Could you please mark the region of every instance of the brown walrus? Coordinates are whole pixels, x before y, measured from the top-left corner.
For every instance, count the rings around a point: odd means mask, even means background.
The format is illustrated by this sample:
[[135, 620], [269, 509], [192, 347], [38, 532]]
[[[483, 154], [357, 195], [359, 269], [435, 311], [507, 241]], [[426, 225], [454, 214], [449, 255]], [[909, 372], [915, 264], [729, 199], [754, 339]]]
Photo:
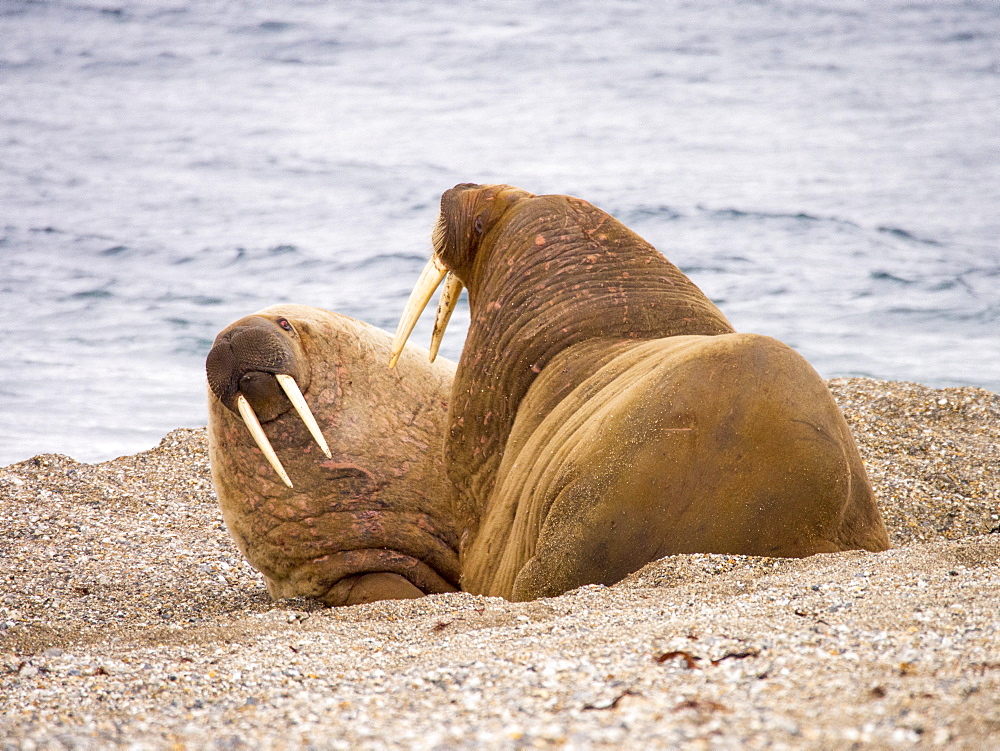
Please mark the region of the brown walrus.
[[272, 597], [309, 596], [335, 606], [457, 590], [458, 583], [458, 539], [452, 506], [454, 493], [444, 474], [441, 447], [454, 364], [443, 362], [431, 364], [419, 349], [403, 353], [397, 373], [378, 365], [389, 356], [391, 336], [374, 327], [338, 314], [303, 306], [281, 304], [235, 322], [218, 335], [206, 363], [209, 386], [209, 448], [213, 479], [227, 528], [248, 561], [264, 575]]
[[889, 541], [857, 448], [842, 415], [820, 376], [793, 350], [770, 337], [736, 333], [721, 312], [683, 273], [635, 233], [586, 201], [561, 195], [537, 196], [512, 186], [462, 184], [444, 193], [433, 239], [434, 253], [410, 299], [398, 328], [390, 364], [398, 357], [416, 319], [441, 281], [447, 277], [431, 349], [433, 353], [462, 284], [468, 290], [471, 322], [452, 389], [444, 464], [457, 493], [462, 589], [521, 601], [556, 594], [589, 583], [612, 584], [650, 561], [669, 554], [701, 552], [797, 557], [850, 549], [885, 550]]

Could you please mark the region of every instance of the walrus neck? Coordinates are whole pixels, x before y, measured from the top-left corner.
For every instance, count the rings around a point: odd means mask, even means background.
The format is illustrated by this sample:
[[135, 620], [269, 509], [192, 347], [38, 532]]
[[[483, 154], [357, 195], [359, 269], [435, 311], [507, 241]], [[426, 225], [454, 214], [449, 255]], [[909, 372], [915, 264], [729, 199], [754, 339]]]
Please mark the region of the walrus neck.
[[[721, 312], [682, 272], [645, 241], [616, 220], [582, 200], [560, 196], [540, 196], [521, 203], [487, 234], [464, 281], [470, 292], [470, 326], [454, 382], [446, 460], [450, 478], [459, 491], [460, 504], [471, 527], [490, 496], [519, 405], [536, 378], [559, 352], [592, 339], [634, 341], [680, 335], [717, 335], [734, 331]], [[566, 393], [583, 381], [592, 370], [583, 359], [564, 374]]]

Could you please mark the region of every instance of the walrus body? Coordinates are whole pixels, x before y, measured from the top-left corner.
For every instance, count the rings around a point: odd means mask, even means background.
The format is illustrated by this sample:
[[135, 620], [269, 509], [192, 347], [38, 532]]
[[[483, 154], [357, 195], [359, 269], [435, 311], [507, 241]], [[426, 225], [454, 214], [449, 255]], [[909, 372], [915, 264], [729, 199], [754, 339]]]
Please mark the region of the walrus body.
[[[214, 483], [227, 528], [249, 562], [263, 573], [272, 597], [309, 596], [337, 605], [457, 590], [459, 575], [452, 489], [444, 473], [441, 445], [454, 366], [449, 363], [430, 364], [418, 348], [405, 354], [397, 373], [379, 365], [388, 357], [390, 337], [379, 329], [338, 314], [302, 306], [282, 304], [237, 321], [219, 334], [208, 358], [209, 448]], [[276, 382], [276, 377], [292, 375], [329, 443], [329, 459], [322, 452]], [[258, 419], [291, 483], [290, 488], [268, 464], [235, 406], [241, 395]]]
[[[821, 377], [792, 349], [768, 337], [735, 333], [720, 311], [674, 266], [640, 237], [585, 201], [564, 196], [537, 196], [509, 186], [460, 185], [444, 194], [432, 259], [409, 308], [420, 309], [444, 277], [454, 299], [455, 278], [469, 290], [471, 323], [453, 385], [444, 455], [448, 476], [457, 491], [457, 522], [462, 532], [461, 585], [467, 591], [523, 600], [552, 595], [589, 583], [613, 583], [648, 562], [668, 554], [706, 552], [797, 557], [849, 549], [886, 550], [889, 541], [853, 438]], [[416, 316], [408, 309], [393, 348], [398, 353]]]
[[776, 340], [748, 334], [683, 336], [619, 345], [620, 353], [548, 409], [563, 383], [555, 374], [592, 355], [584, 344], [556, 358], [530, 389], [518, 412], [531, 416], [515, 421], [479, 533], [463, 556], [463, 589], [522, 600], [557, 594], [587, 583], [614, 583], [648, 562], [669, 554], [704, 552], [793, 557], [857, 548], [885, 549], [865, 472], [844, 421], [824, 384], [800, 357]]

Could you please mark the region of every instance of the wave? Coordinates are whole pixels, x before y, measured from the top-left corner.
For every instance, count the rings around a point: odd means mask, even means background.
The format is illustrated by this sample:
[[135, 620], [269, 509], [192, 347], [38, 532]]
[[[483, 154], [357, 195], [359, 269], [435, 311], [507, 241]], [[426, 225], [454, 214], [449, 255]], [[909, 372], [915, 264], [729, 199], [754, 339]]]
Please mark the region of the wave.
[[836, 217], [825, 217], [803, 212], [773, 212], [732, 208], [713, 209], [699, 205], [698, 210], [718, 219], [743, 219], [768, 220], [772, 219], [835, 223], [853, 227], [859, 227], [856, 223]]
[[894, 237], [915, 243], [932, 246], [943, 246], [942, 242], [932, 239], [919, 237], [908, 231], [897, 227], [885, 226], [880, 226], [876, 228], [878, 232], [890, 235]]
[[417, 268], [427, 263], [429, 255], [421, 255], [409, 253], [385, 253], [348, 262], [337, 264], [336, 271], [362, 271], [380, 267], [386, 265], [412, 265]]
[[105, 286], [89, 290], [86, 290], [74, 293], [69, 296], [70, 299], [84, 299], [88, 300], [97, 299], [107, 299], [117, 296]]
[[187, 302], [201, 307], [216, 306], [225, 304], [230, 301], [222, 297], [198, 294], [192, 295], [182, 295], [171, 292], [167, 292], [156, 298], [156, 303], [164, 303]]
[[912, 280], [903, 278], [886, 271], [878, 270], [880, 271], [873, 271], [869, 273], [869, 278], [876, 281], [885, 281], [905, 285], [911, 285], [916, 283]]
[[669, 221], [680, 219], [686, 217], [683, 213], [673, 207], [665, 205], [639, 205], [624, 209], [613, 213], [619, 217], [622, 222], [627, 225], [631, 222], [639, 222], [645, 219], [654, 218]]
[[873, 232], [905, 241], [909, 243], [934, 247], [942, 247], [946, 244], [933, 238], [921, 236], [904, 228], [888, 225], [878, 225], [874, 227], [867, 227], [858, 222], [838, 216], [825, 216], [802, 211], [793, 212], [750, 210], [731, 207], [715, 209], [698, 204], [697, 209], [713, 219], [728, 220], [736, 220], [769, 221], [773, 220], [823, 224], [827, 224], [867, 232]]

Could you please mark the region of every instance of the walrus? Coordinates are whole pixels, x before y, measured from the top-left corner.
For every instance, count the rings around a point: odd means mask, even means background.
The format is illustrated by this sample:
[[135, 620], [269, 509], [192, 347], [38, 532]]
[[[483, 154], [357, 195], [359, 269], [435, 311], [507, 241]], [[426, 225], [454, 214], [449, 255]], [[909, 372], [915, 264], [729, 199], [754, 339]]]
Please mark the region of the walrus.
[[577, 197], [535, 194], [507, 185], [460, 184], [444, 193], [432, 240], [433, 254], [410, 297], [395, 336], [390, 366], [406, 357], [405, 341], [436, 288], [446, 280], [430, 346], [434, 353], [460, 290], [467, 289], [471, 320], [451, 390], [444, 464], [455, 490], [462, 589], [522, 601], [555, 595], [585, 584], [612, 584], [651, 561], [670, 554], [699, 552], [794, 557], [853, 549], [887, 550], [888, 537], [853, 437], [823, 380], [797, 352], [771, 337], [736, 332], [723, 314], [690, 279], [647, 242], [605, 212]]
[[312, 597], [334, 606], [452, 591], [458, 589], [458, 535], [453, 512], [454, 492], [443, 468], [442, 448], [454, 363], [428, 361], [426, 350], [403, 353], [396, 373], [379, 366], [389, 355], [391, 336], [375, 327], [332, 312], [298, 305], [280, 305], [259, 311], [228, 326], [217, 337], [206, 361], [209, 409], [208, 432], [212, 475], [226, 526], [244, 557], [263, 574], [272, 598]]

